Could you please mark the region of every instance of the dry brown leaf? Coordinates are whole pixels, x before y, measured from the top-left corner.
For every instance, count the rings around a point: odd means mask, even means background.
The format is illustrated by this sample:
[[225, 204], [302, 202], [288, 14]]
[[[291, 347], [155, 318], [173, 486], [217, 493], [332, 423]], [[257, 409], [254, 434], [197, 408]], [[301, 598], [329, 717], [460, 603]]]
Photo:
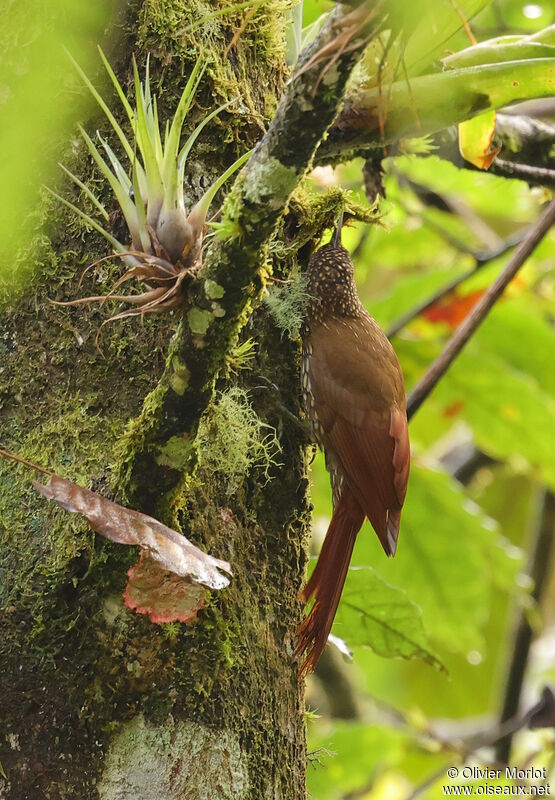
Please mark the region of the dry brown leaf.
[[68, 480], [52, 474], [47, 485], [33, 482], [34, 488], [47, 498], [55, 500], [68, 511], [83, 514], [95, 531], [110, 540], [127, 545], [138, 545], [148, 551], [151, 557], [165, 569], [191, 581], [211, 589], [221, 589], [229, 584], [229, 578], [221, 572], [231, 574], [230, 563], [215, 558], [205, 553], [191, 543], [182, 535], [149, 516], [121, 506]]

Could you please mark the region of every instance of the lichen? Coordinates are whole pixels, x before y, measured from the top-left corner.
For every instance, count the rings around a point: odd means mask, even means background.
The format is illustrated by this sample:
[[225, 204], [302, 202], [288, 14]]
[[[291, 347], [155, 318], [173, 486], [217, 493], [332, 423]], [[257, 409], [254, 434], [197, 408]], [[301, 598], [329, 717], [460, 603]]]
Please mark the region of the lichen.
[[225, 292], [224, 288], [214, 281], [209, 279], [206, 279], [204, 285], [205, 293], [208, 298], [213, 300], [220, 299], [224, 296]]
[[187, 434], [182, 434], [171, 437], [164, 445], [159, 447], [158, 451], [155, 457], [156, 463], [162, 466], [169, 466], [180, 471], [185, 469], [189, 464], [193, 448], [190, 438]]
[[177, 355], [174, 355], [171, 360], [171, 372], [169, 378], [169, 383], [175, 393], [179, 395], [183, 395], [188, 385], [190, 377], [190, 372], [185, 363], [182, 363]]
[[249, 786], [247, 759], [241, 749], [238, 736], [224, 730], [213, 731], [199, 724], [187, 721], [175, 721], [171, 716], [157, 725], [148, 723], [141, 714], [120, 727], [114, 736], [106, 758], [104, 769], [98, 785], [98, 793], [101, 800], [128, 800], [133, 797], [143, 800], [184, 800], [215, 800], [242, 800], [247, 797]]
[[206, 334], [208, 328], [213, 320], [213, 314], [208, 311], [195, 308], [193, 308], [188, 312], [187, 317], [190, 329], [195, 334], [202, 335]]
[[245, 186], [245, 196], [246, 200], [258, 205], [265, 203], [272, 209], [278, 209], [282, 207], [297, 183], [298, 179], [298, 172], [292, 167], [287, 167], [275, 158], [271, 157], [266, 159], [261, 159], [250, 164], [249, 179]]
[[228, 373], [238, 374], [240, 371], [250, 369], [253, 365], [256, 353], [256, 342], [251, 336], [244, 341], [240, 342], [233, 347], [226, 359], [226, 364]]
[[284, 285], [271, 287], [268, 294], [265, 298], [265, 302], [275, 322], [282, 333], [292, 339], [298, 339], [303, 319], [310, 299], [310, 295], [307, 290], [305, 277], [295, 267], [292, 272], [288, 283]]
[[255, 467], [268, 479], [271, 467], [277, 464], [277, 457], [281, 449], [275, 430], [261, 421], [254, 411], [244, 390], [237, 387], [232, 387], [219, 395], [201, 419], [196, 440], [199, 452], [199, 463], [206, 473], [220, 473], [226, 482], [228, 491], [232, 491], [245, 476]]

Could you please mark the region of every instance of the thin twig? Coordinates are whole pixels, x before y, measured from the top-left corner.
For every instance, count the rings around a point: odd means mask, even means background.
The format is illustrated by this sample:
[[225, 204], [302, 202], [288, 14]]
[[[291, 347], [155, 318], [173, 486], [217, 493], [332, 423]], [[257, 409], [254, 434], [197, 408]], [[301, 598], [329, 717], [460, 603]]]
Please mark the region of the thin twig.
[[227, 47], [225, 51], [225, 57], [227, 57], [232, 49], [236, 45], [249, 22], [259, 8], [255, 5], [248, 11], [239, 27], [236, 31]]
[[23, 465], [27, 467], [38, 471], [49, 476], [53, 475], [52, 471], [40, 466], [21, 457], [9, 451], [0, 448], [0, 456], [14, 461]]
[[533, 185], [538, 184], [551, 187], [555, 187], [555, 170], [496, 158], [492, 166], [492, 170], [495, 174], [499, 174], [504, 176], [523, 180]]
[[471, 29], [468, 21], [466, 17], [455, 1], [456, 0], [451, 0], [451, 4], [460, 18], [462, 22], [465, 31], [470, 41], [471, 45], [476, 45], [477, 41]]
[[407, 414], [409, 419], [414, 415], [484, 320], [491, 309], [528, 258], [555, 222], [555, 200], [552, 201], [517, 249], [502, 272], [485, 293], [451, 338], [442, 352], [409, 394], [407, 406]]
[[[473, 276], [485, 266], [521, 242], [528, 235], [528, 230], [522, 231], [509, 238], [498, 247], [488, 252], [476, 252], [472, 253], [476, 263], [473, 267], [455, 278], [432, 295], [395, 320], [386, 331], [386, 335], [391, 338], [412, 321], [458, 288], [460, 284]], [[464, 252], [469, 252], [466, 248]]]
[[[555, 522], [555, 495], [547, 489], [542, 494], [539, 519], [531, 549], [527, 571], [534, 584], [532, 597], [539, 605], [549, 574], [548, 568], [554, 547], [553, 533]], [[516, 714], [518, 710], [530, 648], [533, 636], [533, 632], [525, 612], [521, 609], [518, 614], [517, 623], [514, 635], [511, 659], [507, 675], [500, 721], [500, 726]], [[503, 763], [509, 763], [512, 740], [512, 730], [497, 742], [496, 759]]]
[[[512, 735], [528, 725], [531, 715], [536, 709], [538, 704], [536, 704], [523, 715], [516, 715], [500, 723], [496, 727], [489, 731], [482, 732], [462, 742], [459, 750], [457, 764], [462, 764], [472, 755], [481, 749], [491, 747], [508, 735]], [[407, 800], [414, 800], [439, 780], [446, 775], [448, 768], [454, 765], [451, 761], [432, 773], [422, 783], [418, 785], [408, 797]]]

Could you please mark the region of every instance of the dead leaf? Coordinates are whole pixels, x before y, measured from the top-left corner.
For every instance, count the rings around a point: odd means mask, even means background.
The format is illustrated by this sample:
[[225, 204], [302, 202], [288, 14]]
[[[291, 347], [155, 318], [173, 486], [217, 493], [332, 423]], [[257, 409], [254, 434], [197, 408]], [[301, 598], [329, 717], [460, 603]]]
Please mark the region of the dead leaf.
[[140, 614], [147, 614], [152, 623], [190, 622], [196, 618], [199, 610], [203, 608], [207, 593], [206, 587], [163, 569], [152, 558], [147, 551], [143, 550], [137, 563], [130, 568], [127, 573], [129, 579], [123, 594], [125, 605]]
[[464, 295], [456, 294], [448, 296], [435, 304], [421, 314], [429, 321], [434, 324], [441, 323], [445, 323], [452, 329], [456, 328], [468, 315], [483, 295], [484, 290], [478, 290]]
[[215, 558], [203, 552], [180, 534], [151, 517], [134, 510], [123, 507], [66, 479], [52, 474], [47, 486], [33, 481], [34, 488], [48, 499], [53, 499], [68, 511], [82, 514], [96, 532], [108, 539], [125, 545], [138, 545], [146, 550], [164, 569], [211, 589], [221, 589], [229, 584], [229, 578], [219, 570], [231, 575], [230, 563]]

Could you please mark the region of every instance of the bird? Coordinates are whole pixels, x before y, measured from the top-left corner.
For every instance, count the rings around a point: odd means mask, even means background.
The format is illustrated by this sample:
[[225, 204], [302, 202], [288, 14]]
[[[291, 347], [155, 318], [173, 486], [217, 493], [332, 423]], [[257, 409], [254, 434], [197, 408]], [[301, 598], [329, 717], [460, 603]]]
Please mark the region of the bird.
[[298, 674], [303, 678], [313, 671], [327, 641], [339, 602], [357, 535], [367, 517], [388, 557], [395, 556], [410, 467], [410, 452], [403, 373], [393, 347], [376, 321], [363, 306], [357, 291], [352, 260], [341, 242], [342, 217], [331, 240], [313, 254], [304, 273], [309, 300], [301, 332], [302, 342], [301, 386], [304, 406], [312, 436], [323, 450], [332, 488], [333, 514], [314, 571], [298, 597], [305, 605], [314, 597], [314, 604], [297, 629], [295, 655], [304, 658]]

